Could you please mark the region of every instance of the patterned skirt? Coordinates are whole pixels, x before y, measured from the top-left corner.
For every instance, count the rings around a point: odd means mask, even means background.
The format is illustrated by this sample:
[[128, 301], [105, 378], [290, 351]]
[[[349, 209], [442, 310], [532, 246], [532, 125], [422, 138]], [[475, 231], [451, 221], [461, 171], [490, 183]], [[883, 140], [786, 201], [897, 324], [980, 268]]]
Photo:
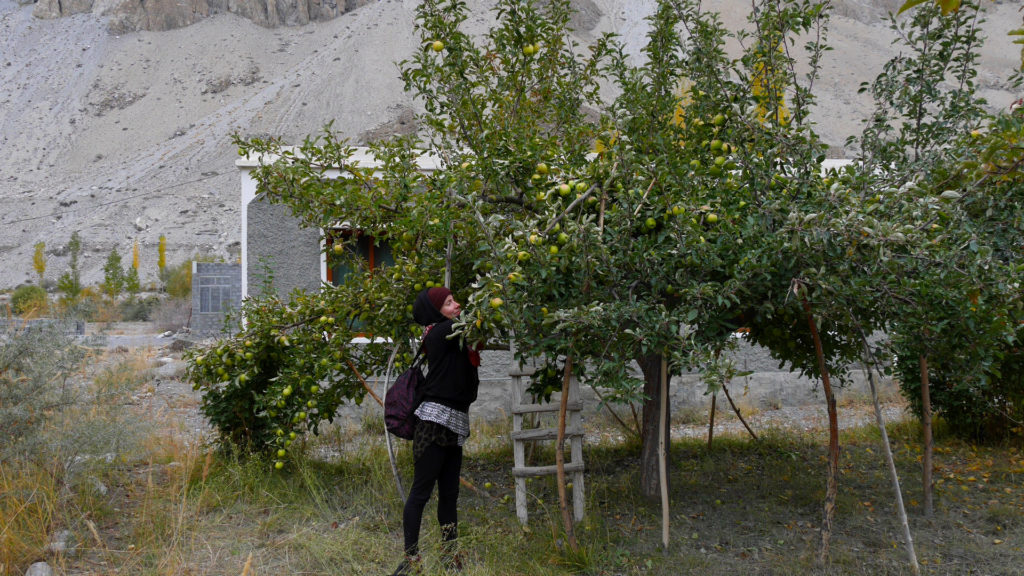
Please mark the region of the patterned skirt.
[[459, 435], [442, 425], [431, 421], [419, 420], [416, 425], [413, 441], [413, 452], [414, 460], [418, 460], [432, 443], [443, 447], [459, 445]]

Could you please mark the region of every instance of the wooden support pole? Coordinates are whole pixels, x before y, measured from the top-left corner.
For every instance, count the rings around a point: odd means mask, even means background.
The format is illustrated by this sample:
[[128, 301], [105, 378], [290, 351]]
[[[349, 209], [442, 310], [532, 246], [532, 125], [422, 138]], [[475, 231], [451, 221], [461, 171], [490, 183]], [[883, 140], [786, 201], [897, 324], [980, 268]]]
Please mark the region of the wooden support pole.
[[930, 383], [928, 371], [928, 361], [926, 356], [919, 355], [922, 408], [922, 426], [923, 444], [922, 467], [923, 500], [924, 514], [927, 518], [933, 515], [933, 481], [932, 477], [933, 467], [933, 449], [934, 451], [932, 424], [932, 413], [930, 399]]
[[662, 538], [663, 549], [666, 554], [669, 548], [670, 534], [669, 522], [670, 518], [667, 470], [667, 453], [668, 446], [666, 442], [668, 403], [668, 388], [667, 359], [665, 353], [661, 357], [661, 367], [660, 371], [661, 381], [660, 385], [659, 428], [659, 446], [658, 457], [662, 514]]
[[757, 436], [743, 417], [740, 411], [733, 401], [725, 383], [722, 385], [723, 391], [732, 409], [752, 438], [756, 441], [759, 440]]
[[712, 446], [714, 431], [714, 427], [715, 413], [717, 409], [717, 392], [713, 392], [709, 414], [709, 420], [707, 438], [707, 448], [710, 452]]
[[558, 424], [556, 450], [557, 484], [561, 514], [569, 546], [574, 553], [578, 552], [578, 546], [574, 532], [574, 523], [572, 515], [569, 511], [566, 486], [564, 448], [568, 400], [572, 376], [572, 355], [566, 358], [560, 402]]
[[862, 334], [862, 339], [865, 357], [865, 363], [876, 419], [876, 423], [881, 435], [883, 451], [896, 501], [898, 518], [902, 529], [905, 542], [905, 546], [912, 572], [915, 576], [920, 574], [920, 568], [916, 554], [905, 508], [899, 479], [878, 397], [877, 388], [873, 369], [874, 363], [866, 337]]

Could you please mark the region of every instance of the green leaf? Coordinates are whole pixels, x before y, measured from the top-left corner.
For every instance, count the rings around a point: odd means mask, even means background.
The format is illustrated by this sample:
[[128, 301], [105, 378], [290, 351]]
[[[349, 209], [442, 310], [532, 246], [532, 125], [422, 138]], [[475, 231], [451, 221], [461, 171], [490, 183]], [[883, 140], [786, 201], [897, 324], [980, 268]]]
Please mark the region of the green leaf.
[[960, 8], [961, 0], [937, 0], [942, 9], [943, 14], [946, 15]]
[[901, 14], [910, 9], [931, 0], [909, 0], [901, 6], [897, 13], [897, 15]]

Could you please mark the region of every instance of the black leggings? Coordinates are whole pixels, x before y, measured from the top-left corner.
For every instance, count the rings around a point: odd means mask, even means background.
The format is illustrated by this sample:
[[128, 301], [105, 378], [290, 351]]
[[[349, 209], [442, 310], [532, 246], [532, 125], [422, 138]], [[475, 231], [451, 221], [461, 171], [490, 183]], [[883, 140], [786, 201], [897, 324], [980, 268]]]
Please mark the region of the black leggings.
[[403, 512], [403, 530], [405, 550], [408, 555], [418, 555], [418, 540], [424, 508], [431, 495], [435, 481], [438, 486], [438, 496], [437, 517], [441, 530], [443, 541], [451, 541], [457, 537], [457, 506], [462, 455], [462, 446], [442, 446], [431, 443], [415, 463], [413, 484]]

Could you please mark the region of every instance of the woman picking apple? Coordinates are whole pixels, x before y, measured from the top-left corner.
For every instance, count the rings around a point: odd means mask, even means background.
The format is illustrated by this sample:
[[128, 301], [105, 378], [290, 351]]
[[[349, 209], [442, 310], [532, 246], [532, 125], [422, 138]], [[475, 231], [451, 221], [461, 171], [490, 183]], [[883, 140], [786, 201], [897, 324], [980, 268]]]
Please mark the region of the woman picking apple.
[[477, 397], [479, 381], [478, 372], [479, 354], [457, 338], [452, 338], [453, 322], [461, 312], [461, 307], [448, 288], [436, 287], [421, 291], [414, 302], [413, 313], [416, 322], [427, 327], [423, 342], [429, 371], [419, 393], [422, 400], [415, 413], [419, 419], [413, 439], [414, 473], [413, 483], [403, 511], [403, 529], [405, 556], [392, 576], [421, 574], [422, 566], [418, 543], [423, 511], [436, 483], [438, 487], [437, 515], [442, 537], [442, 561], [447, 570], [462, 570], [462, 560], [457, 547], [457, 504], [464, 442], [469, 435], [468, 407]]

